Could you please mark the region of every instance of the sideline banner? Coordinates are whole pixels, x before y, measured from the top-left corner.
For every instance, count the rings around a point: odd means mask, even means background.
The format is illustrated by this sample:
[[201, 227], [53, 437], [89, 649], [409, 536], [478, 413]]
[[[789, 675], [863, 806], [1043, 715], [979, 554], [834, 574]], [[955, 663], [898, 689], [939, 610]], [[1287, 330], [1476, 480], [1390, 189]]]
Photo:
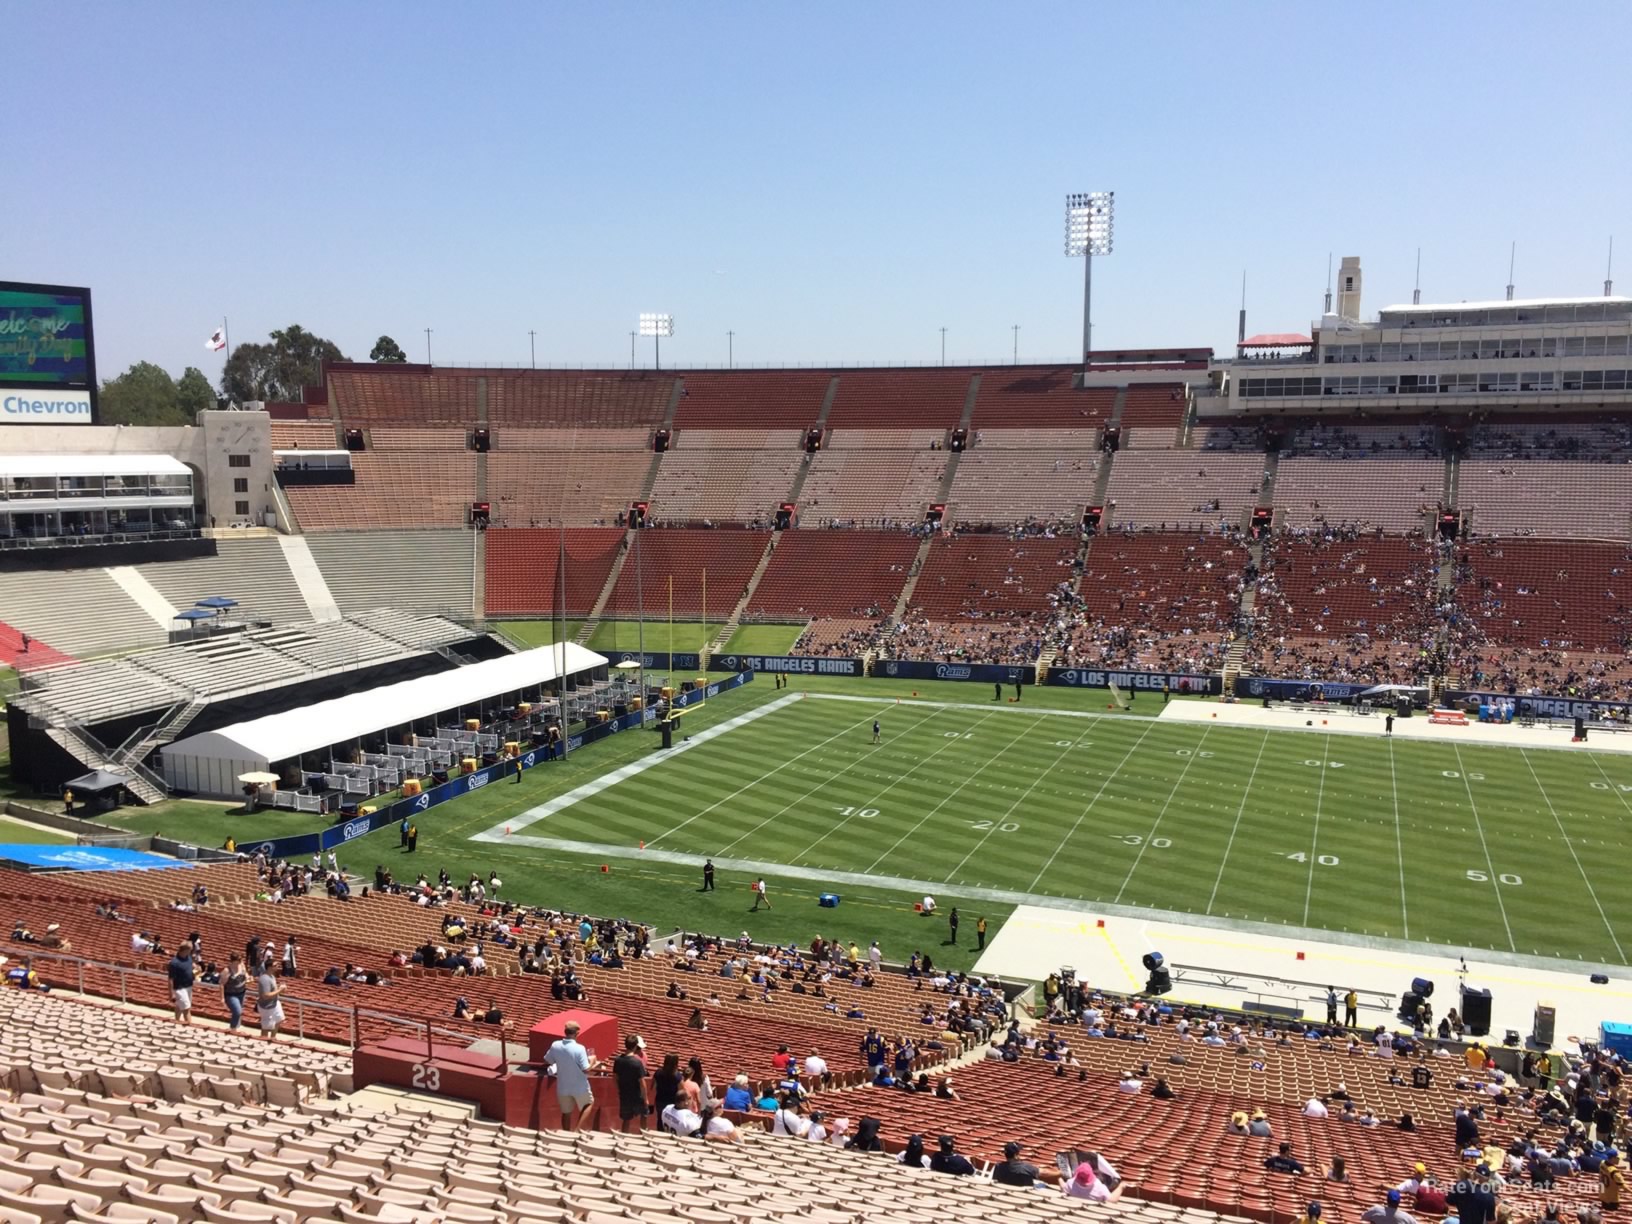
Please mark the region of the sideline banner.
[[1626, 702], [1621, 702], [1549, 696], [1526, 696], [1479, 691], [1454, 690], [1441, 694], [1444, 703], [1459, 706], [1471, 703], [1486, 704], [1493, 701], [1513, 702], [1515, 717], [1530, 715], [1542, 718], [1573, 719], [1578, 717], [1591, 720], [1601, 718], [1613, 711], [1625, 711], [1632, 707]]
[[985, 683], [1020, 683], [1028, 685], [1035, 683], [1035, 667], [1031, 665], [964, 664], [913, 660], [878, 660], [874, 665], [872, 673], [874, 677], [908, 679], [970, 681]]
[[1050, 669], [1046, 679], [1047, 685], [1087, 688], [1108, 688], [1113, 682], [1119, 689], [1160, 692], [1165, 681], [1172, 694], [1218, 694], [1222, 689], [1222, 676], [1218, 674], [1174, 673], [1147, 671], [1123, 671], [1080, 668]]
[[1235, 692], [1238, 697], [1280, 700], [1325, 700], [1331, 702], [1343, 702], [1378, 686], [1371, 683], [1343, 682], [1331, 682], [1316, 680], [1288, 680], [1241, 676], [1235, 680]]
[[629, 651], [605, 650], [596, 652], [603, 654], [613, 666], [624, 661], [639, 663], [646, 668], [697, 672], [701, 666], [701, 656], [696, 653], [665, 653]]
[[744, 670], [756, 672], [858, 677], [864, 674], [862, 660], [858, 658], [842, 658], [807, 656], [775, 656], [718, 654], [711, 657], [709, 670], [716, 671], [738, 672]]

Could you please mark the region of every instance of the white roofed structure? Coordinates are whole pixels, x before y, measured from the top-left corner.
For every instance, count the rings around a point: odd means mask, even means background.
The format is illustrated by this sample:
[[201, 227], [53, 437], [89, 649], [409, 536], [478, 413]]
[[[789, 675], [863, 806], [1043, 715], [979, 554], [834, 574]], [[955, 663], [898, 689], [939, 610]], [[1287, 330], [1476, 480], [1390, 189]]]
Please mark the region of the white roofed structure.
[[248, 772], [271, 771], [280, 763], [465, 707], [477, 707], [496, 696], [532, 689], [607, 666], [608, 659], [572, 642], [537, 648], [411, 680], [386, 685], [179, 739], [162, 750], [163, 774], [173, 788], [202, 794], [237, 795], [237, 776]]
[[67, 477], [114, 477], [160, 475], [189, 476], [191, 470], [179, 460], [169, 455], [124, 453], [102, 454], [11, 454], [0, 455], [0, 476], [11, 478], [52, 479]]

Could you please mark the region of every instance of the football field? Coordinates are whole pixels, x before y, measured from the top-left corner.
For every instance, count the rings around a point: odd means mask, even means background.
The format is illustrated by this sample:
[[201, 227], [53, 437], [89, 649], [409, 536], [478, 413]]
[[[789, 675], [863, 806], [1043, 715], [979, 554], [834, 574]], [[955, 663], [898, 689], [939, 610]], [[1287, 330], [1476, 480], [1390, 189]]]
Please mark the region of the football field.
[[1632, 755], [1384, 739], [1379, 721], [1354, 720], [1371, 734], [1276, 730], [1000, 704], [901, 702], [858, 695], [788, 693], [713, 725], [670, 753], [648, 753], [510, 821], [520, 843], [571, 849], [643, 848], [648, 855], [809, 880], [813, 891], [864, 875], [953, 904], [969, 900], [1106, 903], [1480, 949], [1625, 964], [1632, 941], [1632, 892], [1624, 863], [1632, 819]]

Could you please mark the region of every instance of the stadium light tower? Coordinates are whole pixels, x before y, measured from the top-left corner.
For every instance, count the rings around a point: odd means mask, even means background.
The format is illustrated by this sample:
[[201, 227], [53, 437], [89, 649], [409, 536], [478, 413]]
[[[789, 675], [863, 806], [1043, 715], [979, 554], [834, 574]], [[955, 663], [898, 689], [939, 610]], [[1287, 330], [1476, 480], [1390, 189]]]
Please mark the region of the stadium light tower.
[[1066, 231], [1065, 252], [1068, 257], [1083, 257], [1085, 264], [1083, 330], [1083, 361], [1086, 368], [1091, 350], [1091, 271], [1093, 257], [1109, 255], [1113, 248], [1114, 220], [1114, 192], [1068, 193], [1066, 204]]
[[639, 316], [639, 335], [654, 338], [654, 367], [660, 370], [660, 344], [661, 338], [673, 336], [673, 318], [668, 314], [642, 312]]

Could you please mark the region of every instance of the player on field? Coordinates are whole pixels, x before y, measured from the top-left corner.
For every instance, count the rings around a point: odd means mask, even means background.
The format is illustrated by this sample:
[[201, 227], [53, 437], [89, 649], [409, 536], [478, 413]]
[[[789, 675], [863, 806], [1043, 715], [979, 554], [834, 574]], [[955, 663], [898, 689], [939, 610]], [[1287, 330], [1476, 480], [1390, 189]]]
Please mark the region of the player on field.
[[876, 745], [881, 743], [881, 728], [879, 720], [875, 719], [872, 726], [872, 743]]

